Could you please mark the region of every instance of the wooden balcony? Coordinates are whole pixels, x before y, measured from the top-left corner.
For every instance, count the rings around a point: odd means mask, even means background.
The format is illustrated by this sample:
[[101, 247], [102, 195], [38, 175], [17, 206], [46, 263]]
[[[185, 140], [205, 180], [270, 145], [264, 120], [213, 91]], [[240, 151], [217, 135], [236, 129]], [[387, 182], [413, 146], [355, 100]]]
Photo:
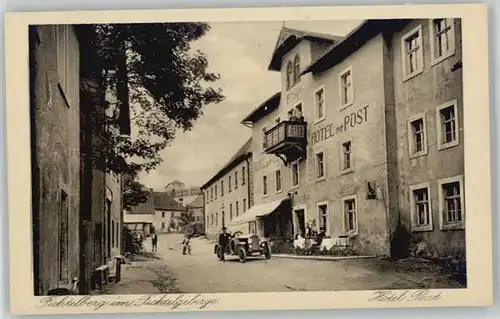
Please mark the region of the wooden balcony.
[[299, 122], [283, 121], [272, 128], [265, 133], [264, 145], [264, 149], [267, 154], [273, 154], [279, 157], [284, 161], [286, 165], [295, 160], [306, 157], [307, 135], [307, 122]]

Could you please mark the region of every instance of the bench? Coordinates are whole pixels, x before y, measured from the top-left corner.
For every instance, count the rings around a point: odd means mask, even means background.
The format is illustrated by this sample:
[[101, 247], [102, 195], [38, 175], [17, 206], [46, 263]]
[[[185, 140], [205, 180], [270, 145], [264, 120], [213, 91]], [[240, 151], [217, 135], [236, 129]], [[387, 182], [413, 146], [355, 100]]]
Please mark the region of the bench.
[[95, 269], [94, 272], [94, 288], [99, 288], [102, 292], [103, 288], [103, 284], [107, 284], [108, 280], [109, 269], [109, 265], [105, 264], [107, 265], [102, 265]]

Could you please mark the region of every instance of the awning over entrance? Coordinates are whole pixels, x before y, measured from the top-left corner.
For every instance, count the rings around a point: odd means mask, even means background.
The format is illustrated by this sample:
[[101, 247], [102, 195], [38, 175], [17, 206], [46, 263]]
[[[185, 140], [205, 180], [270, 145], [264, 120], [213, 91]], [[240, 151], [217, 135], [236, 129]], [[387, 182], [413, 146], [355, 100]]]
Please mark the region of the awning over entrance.
[[287, 197], [282, 198], [282, 199], [267, 203], [253, 206], [246, 212], [238, 217], [232, 220], [229, 224], [229, 226], [236, 225], [253, 221], [260, 217], [268, 215], [272, 213], [278, 209], [282, 203], [290, 199]]

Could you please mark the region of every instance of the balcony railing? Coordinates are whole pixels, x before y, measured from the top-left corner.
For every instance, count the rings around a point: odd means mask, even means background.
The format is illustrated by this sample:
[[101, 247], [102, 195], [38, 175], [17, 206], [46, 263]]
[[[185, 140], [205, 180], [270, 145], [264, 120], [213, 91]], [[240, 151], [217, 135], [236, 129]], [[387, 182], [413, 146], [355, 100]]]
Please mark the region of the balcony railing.
[[265, 151], [272, 153], [280, 150], [282, 145], [285, 146], [289, 144], [306, 144], [306, 131], [307, 123], [303, 122], [297, 122], [283, 121], [272, 128], [265, 133], [264, 146]]

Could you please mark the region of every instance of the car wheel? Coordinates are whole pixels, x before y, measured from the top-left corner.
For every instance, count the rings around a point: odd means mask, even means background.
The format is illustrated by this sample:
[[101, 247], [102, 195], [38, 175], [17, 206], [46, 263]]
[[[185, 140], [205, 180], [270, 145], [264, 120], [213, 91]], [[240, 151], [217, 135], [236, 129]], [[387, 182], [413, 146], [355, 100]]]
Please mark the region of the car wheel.
[[247, 254], [244, 248], [240, 247], [238, 253], [239, 260], [241, 263], [245, 263], [247, 259]]
[[217, 248], [217, 256], [218, 260], [222, 260], [222, 253], [221, 248], [219, 245]]
[[264, 250], [264, 254], [266, 259], [270, 259], [271, 257], [271, 252], [270, 248], [268, 244], [265, 244], [263, 250]]

